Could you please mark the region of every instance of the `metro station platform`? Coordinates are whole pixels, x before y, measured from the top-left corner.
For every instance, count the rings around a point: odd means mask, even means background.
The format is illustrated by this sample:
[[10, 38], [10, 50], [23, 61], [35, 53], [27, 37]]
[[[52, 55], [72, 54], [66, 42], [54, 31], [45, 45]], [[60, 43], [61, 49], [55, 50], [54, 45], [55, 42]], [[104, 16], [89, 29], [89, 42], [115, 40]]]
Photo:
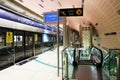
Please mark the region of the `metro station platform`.
[[[17, 63], [16, 64], [12, 66], [7, 68], [0, 71], [0, 79], [3, 80], [62, 80], [62, 71], [61, 60], [62, 62], [61, 58], [61, 54], [60, 57], [60, 69], [59, 67], [60, 71], [59, 76], [58, 78], [57, 74], [58, 76], [57, 71], [57, 48], [53, 49], [55, 50], [50, 50], [42, 53], [42, 54], [36, 56], [22, 61]], [[78, 67], [74, 67], [73, 70], [71, 69], [73, 68], [68, 69], [72, 71], [72, 74], [71, 72], [72, 77], [73, 78], [68, 80], [109, 80], [109, 78], [105, 75], [103, 71], [98, 69], [94, 66], [90, 65], [78, 65]], [[59, 49], [60, 49], [60, 54], [63, 49], [62, 45]]]
[[[53, 50], [47, 51], [35, 57], [38, 57], [34, 59], [32, 59], [32, 60], [20, 65], [18, 64], [20, 63], [17, 63], [14, 65], [10, 67], [0, 71], [0, 80], [62, 80], [61, 74], [62, 76], [61, 69], [60, 70], [60, 75], [58, 78], [57, 73], [57, 48], [56, 48]], [[60, 47], [60, 52], [63, 48], [64, 47]]]

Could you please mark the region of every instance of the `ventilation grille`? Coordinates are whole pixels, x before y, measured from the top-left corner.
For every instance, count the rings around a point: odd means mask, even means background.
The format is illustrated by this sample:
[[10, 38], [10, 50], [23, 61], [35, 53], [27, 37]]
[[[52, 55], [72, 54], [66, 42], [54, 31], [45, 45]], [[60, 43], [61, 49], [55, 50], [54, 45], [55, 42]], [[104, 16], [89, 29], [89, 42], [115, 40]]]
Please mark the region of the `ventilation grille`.
[[111, 35], [117, 35], [117, 33], [115, 32], [109, 32], [111, 33], [107, 33], [103, 34], [106, 36]]
[[120, 9], [116, 11], [118, 12], [117, 13], [120, 15]]

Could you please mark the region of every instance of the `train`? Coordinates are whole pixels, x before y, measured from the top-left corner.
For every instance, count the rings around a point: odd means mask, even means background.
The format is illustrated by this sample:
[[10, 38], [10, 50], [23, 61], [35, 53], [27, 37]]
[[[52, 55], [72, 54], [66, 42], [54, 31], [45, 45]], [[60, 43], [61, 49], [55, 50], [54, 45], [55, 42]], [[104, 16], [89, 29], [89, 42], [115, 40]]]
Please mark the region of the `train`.
[[[34, 19], [33, 17], [33, 19], [17, 12], [5, 6], [1, 5], [0, 6], [0, 70], [1, 70], [18, 62], [34, 56], [40, 54], [45, 51], [49, 50], [51, 46], [53, 49], [53, 46], [57, 45], [57, 28], [45, 25], [42, 21]], [[63, 37], [62, 32], [63, 31], [59, 30], [60, 35], [59, 37], [59, 41], [61, 44], [62, 46]], [[53, 45], [48, 45], [51, 44]]]

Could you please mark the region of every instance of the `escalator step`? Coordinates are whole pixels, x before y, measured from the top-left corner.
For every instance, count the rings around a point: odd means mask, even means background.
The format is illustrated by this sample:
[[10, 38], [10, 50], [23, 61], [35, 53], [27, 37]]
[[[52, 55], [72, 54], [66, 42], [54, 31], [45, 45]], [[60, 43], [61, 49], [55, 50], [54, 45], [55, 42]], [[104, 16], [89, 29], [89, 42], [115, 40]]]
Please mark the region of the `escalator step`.
[[79, 65], [93, 65], [93, 62], [90, 60], [79, 60]]

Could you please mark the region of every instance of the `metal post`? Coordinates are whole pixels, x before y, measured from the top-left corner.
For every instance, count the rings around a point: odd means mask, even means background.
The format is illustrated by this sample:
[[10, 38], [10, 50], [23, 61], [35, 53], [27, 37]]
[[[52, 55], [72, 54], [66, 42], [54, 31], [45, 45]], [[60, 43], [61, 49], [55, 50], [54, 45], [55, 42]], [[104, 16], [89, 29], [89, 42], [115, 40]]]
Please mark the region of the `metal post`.
[[14, 60], [13, 58], [13, 64], [15, 64], [15, 55], [16, 57], [15, 52], [15, 47], [14, 47], [13, 51], [14, 57], [13, 55]]
[[66, 17], [63, 17], [63, 47], [66, 48], [64, 47], [68, 46], [67, 41], [68, 40], [67, 37], [67, 30], [66, 21]]
[[82, 0], [82, 8], [84, 8], [84, 0]]
[[58, 62], [57, 66], [58, 64], [57, 72], [59, 77], [59, 17], [58, 15], [58, 19], [57, 32], [57, 64]]
[[33, 56], [35, 56], [35, 34], [33, 32]]
[[65, 53], [65, 80], [69, 80], [68, 75], [68, 55], [69, 54]]
[[61, 51], [61, 56], [62, 68], [62, 80], [64, 80], [63, 75], [63, 54], [64, 48], [62, 52]]
[[[12, 44], [13, 50], [13, 64], [15, 64], [15, 58], [16, 54], [15, 56], [15, 50], [14, 41], [14, 37], [13, 38], [13, 46]], [[15, 32], [13, 29], [13, 36], [14, 36]]]

